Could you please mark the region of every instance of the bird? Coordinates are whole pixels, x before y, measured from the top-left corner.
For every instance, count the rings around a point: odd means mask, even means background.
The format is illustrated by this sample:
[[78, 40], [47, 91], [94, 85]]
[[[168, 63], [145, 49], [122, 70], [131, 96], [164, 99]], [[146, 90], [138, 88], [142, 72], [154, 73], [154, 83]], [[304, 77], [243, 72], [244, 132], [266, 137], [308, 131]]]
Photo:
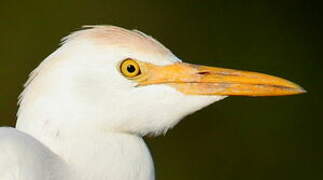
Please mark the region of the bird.
[[19, 98], [16, 127], [0, 127], [0, 180], [155, 180], [155, 172], [153, 159], [143, 137], [147, 135], [152, 135], [156, 136], [164, 134], [186, 116], [229, 96], [278, 96], [300, 94], [306, 92], [303, 88], [293, 82], [277, 77], [255, 72], [205, 66], [186, 63], [177, 57], [167, 48], [151, 36], [137, 30], [132, 30], [110, 25], [85, 26], [63, 38], [59, 48], [42, 61], [36, 69], [32, 71]]

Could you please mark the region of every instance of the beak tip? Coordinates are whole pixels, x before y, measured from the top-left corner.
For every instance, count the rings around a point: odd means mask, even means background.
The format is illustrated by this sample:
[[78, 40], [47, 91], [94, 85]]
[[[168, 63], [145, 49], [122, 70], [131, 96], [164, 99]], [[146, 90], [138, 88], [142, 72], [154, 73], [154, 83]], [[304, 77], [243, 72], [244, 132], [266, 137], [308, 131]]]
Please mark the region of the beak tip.
[[298, 90], [299, 94], [307, 93], [307, 91], [303, 88], [301, 87], [300, 86]]
[[290, 88], [291, 92], [290, 96], [291, 95], [302, 94], [307, 93], [307, 92], [304, 88], [297, 84], [290, 81], [285, 80], [287, 81], [286, 82], [285, 87], [286, 87]]
[[290, 95], [295, 94], [295, 95], [298, 94], [303, 94], [308, 92], [305, 90], [305, 89], [298, 85], [295, 85], [292, 91], [295, 92]]

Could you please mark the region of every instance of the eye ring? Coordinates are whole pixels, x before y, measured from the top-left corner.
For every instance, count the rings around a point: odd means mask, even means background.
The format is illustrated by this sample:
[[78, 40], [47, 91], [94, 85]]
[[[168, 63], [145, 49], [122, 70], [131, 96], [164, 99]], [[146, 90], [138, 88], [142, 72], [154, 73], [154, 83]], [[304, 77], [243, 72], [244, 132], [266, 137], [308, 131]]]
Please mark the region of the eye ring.
[[120, 67], [120, 71], [124, 76], [129, 78], [133, 78], [141, 74], [141, 72], [139, 64], [134, 60], [130, 58], [127, 58], [129, 59], [125, 59], [121, 64]]

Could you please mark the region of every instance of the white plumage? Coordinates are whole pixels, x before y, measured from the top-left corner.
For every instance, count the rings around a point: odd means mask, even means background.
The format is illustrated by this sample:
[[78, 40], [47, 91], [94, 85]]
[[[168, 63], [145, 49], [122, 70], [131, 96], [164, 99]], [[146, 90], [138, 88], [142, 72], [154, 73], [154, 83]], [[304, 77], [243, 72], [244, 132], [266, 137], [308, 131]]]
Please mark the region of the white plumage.
[[[255, 95], [264, 95], [295, 94], [302, 91], [299, 87], [291, 83], [277, 78], [256, 74], [265, 78], [255, 78], [243, 72], [205, 68], [183, 63], [164, 46], [152, 38], [138, 31], [131, 31], [112, 26], [95, 26], [73, 33], [67, 37], [61, 47], [41, 63], [32, 73], [20, 98], [20, 105], [16, 129], [12, 128], [0, 128], [0, 180], [103, 180], [154, 180], [154, 166], [149, 151], [142, 138], [146, 134], [158, 134], [163, 133], [178, 123], [185, 116], [223, 98], [227, 95], [253, 95], [249, 93], [263, 92]], [[127, 78], [120, 70], [119, 66], [124, 60], [130, 58], [136, 60], [142, 68], [137, 78]], [[236, 79], [232, 87], [226, 78], [232, 75], [232, 79], [238, 77], [244, 78], [242, 83], [243, 88], [234, 86], [241, 81]], [[246, 84], [253, 87], [249, 91], [245, 90]], [[189, 70], [186, 77], [182, 68]], [[284, 91], [278, 87], [285, 87]]]

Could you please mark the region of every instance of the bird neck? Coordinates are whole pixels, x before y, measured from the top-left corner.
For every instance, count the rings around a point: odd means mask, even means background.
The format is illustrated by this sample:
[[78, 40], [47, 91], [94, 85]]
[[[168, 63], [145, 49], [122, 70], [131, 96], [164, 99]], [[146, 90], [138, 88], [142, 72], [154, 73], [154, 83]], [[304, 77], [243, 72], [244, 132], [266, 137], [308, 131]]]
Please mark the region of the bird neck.
[[62, 97], [46, 95], [41, 97], [34, 97], [29, 101], [30, 96], [26, 96], [25, 102], [20, 107], [16, 128], [32, 136], [45, 145], [65, 161], [69, 165], [72, 170], [72, 176], [78, 176], [72, 179], [84, 180], [87, 179], [94, 179], [98, 180], [109, 179], [129, 179], [154, 180], [154, 167], [150, 153], [142, 137], [134, 134], [113, 131], [94, 123], [90, 124], [82, 124], [88, 122], [93, 122], [93, 118], [100, 116], [92, 112], [90, 108], [77, 106], [82, 111], [75, 111], [76, 107], [63, 102]]
[[72, 168], [72, 174], [77, 175], [77, 179], [83, 180], [92, 179], [102, 180], [107, 179], [131, 179], [154, 180], [154, 168], [150, 153], [145, 143], [141, 137], [129, 134], [107, 132], [103, 132], [99, 134], [94, 135], [88, 134], [81, 137], [75, 137], [67, 141], [53, 141], [49, 143], [49, 146], [53, 147], [53, 150], [61, 156]]
[[[129, 179], [154, 180], [154, 165], [149, 151], [142, 137], [136, 135], [124, 133], [104, 131], [98, 132], [92, 132], [86, 131], [77, 135], [58, 131], [54, 134], [42, 133], [44, 134], [38, 133], [41, 131], [29, 132], [28, 133], [44, 144], [65, 161], [71, 170], [71, 175], [72, 179], [84, 180], [93, 179], [99, 180], [112, 179]], [[25, 131], [24, 128], [17, 128], [20, 130]]]

